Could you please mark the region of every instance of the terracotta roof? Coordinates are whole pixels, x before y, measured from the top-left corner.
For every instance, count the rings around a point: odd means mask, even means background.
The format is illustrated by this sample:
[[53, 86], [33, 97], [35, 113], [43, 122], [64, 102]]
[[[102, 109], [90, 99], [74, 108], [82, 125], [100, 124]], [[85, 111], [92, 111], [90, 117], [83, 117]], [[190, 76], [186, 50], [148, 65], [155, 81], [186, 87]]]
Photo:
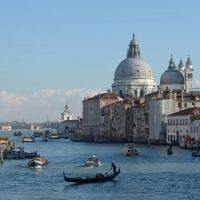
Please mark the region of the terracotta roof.
[[191, 115], [200, 114], [200, 107], [195, 107], [197, 108], [191, 108], [185, 109], [175, 113], [174, 113], [167, 116], [174, 116], [187, 115]]
[[99, 99], [116, 99], [120, 98], [117, 96], [118, 95], [112, 92], [108, 92], [110, 93], [106, 93], [98, 94], [90, 98], [84, 99], [84, 101], [94, 100]]

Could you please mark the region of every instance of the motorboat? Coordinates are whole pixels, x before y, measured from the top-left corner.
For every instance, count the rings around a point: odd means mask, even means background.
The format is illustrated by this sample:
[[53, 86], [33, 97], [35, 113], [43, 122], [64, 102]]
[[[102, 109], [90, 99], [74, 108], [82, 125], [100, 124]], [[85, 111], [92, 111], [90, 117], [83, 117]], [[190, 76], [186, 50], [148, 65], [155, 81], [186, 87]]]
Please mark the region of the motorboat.
[[41, 168], [49, 163], [48, 162], [46, 159], [45, 159], [39, 156], [34, 158], [28, 162], [28, 167], [33, 168]]
[[49, 138], [52, 139], [59, 139], [59, 134], [57, 132], [53, 132], [49, 134]]
[[87, 176], [83, 177], [70, 177], [66, 176], [64, 172], [63, 171], [64, 180], [67, 182], [69, 182], [81, 184], [93, 183], [100, 182], [112, 181], [120, 172], [120, 168], [117, 168], [119, 169], [115, 172], [102, 174], [103, 173], [98, 173], [94, 176], [90, 177]]
[[25, 136], [22, 138], [22, 142], [34, 142], [34, 137], [32, 136]]
[[34, 137], [41, 137], [42, 136], [42, 132], [38, 131], [35, 131], [33, 134]]
[[200, 146], [198, 145], [195, 151], [192, 152], [192, 157], [200, 157]]
[[7, 151], [5, 155], [5, 158], [8, 159], [24, 159], [33, 158], [37, 156], [37, 151], [33, 152], [26, 152], [24, 151], [24, 147], [17, 147], [16, 150]]
[[15, 131], [13, 135], [14, 136], [22, 136], [23, 135], [21, 131]]
[[92, 157], [88, 158], [89, 159], [85, 162], [85, 166], [88, 167], [99, 167], [101, 164], [98, 158], [94, 155]]
[[124, 147], [123, 152], [125, 156], [134, 156], [139, 155], [139, 154], [135, 147], [133, 143], [126, 143]]

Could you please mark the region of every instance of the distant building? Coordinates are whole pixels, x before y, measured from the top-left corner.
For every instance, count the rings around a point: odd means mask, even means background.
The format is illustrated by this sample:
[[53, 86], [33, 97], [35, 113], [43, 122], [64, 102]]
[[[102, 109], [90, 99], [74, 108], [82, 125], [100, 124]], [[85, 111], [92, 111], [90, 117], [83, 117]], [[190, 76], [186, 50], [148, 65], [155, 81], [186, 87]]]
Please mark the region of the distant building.
[[37, 130], [37, 131], [42, 129], [42, 125], [40, 124], [31, 124], [31, 130]]
[[65, 107], [64, 112], [61, 113], [61, 120], [58, 124], [57, 130], [61, 138], [62, 137], [70, 137], [70, 134], [74, 134], [75, 133], [77, 128], [78, 120], [73, 120], [73, 115], [69, 110], [68, 106], [66, 104]]
[[9, 124], [0, 124], [0, 129], [4, 131], [8, 131], [12, 130], [12, 126]]
[[70, 111], [67, 105], [65, 105], [65, 109], [64, 110], [61, 114], [61, 121], [70, 120], [74, 119], [73, 118], [73, 115]]

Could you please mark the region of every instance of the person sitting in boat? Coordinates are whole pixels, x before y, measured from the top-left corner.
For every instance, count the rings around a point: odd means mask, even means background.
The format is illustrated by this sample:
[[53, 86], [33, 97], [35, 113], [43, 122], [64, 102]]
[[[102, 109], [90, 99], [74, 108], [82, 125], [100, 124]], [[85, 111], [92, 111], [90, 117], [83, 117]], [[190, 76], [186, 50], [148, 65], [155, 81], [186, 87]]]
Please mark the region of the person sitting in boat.
[[115, 174], [116, 172], [116, 166], [112, 161], [111, 168]]
[[103, 178], [105, 176], [101, 173], [97, 173], [96, 176], [96, 178]]

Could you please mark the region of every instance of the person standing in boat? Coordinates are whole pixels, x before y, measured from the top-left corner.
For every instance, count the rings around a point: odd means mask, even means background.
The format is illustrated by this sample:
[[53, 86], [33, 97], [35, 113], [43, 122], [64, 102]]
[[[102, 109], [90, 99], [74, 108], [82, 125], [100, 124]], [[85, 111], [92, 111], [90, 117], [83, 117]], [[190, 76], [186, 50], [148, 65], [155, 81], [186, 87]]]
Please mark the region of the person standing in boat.
[[116, 172], [116, 166], [112, 161], [111, 166], [111, 168], [115, 174]]

